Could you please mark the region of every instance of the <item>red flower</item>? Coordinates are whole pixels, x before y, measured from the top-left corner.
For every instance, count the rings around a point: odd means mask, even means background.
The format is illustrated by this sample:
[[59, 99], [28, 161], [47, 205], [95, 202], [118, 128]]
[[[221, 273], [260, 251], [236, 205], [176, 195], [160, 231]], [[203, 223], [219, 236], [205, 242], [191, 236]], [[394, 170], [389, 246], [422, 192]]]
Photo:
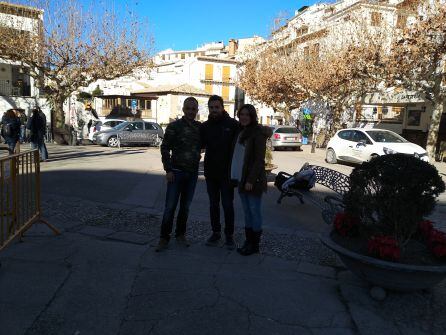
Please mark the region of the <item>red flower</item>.
[[423, 221], [418, 224], [418, 230], [421, 235], [424, 239], [428, 239], [433, 229], [433, 224], [431, 221], [427, 220]]
[[344, 212], [341, 212], [336, 214], [334, 221], [334, 227], [336, 232], [342, 236], [350, 236], [350, 237], [358, 235], [359, 221], [360, 223], [359, 219], [352, 216]]
[[435, 229], [432, 229], [431, 233], [427, 239], [427, 245], [431, 251], [436, 257], [441, 258], [445, 258], [446, 256], [446, 235], [445, 233]]
[[436, 257], [441, 258], [445, 258], [446, 256], [446, 245], [442, 244], [444, 245], [439, 244], [441, 245], [437, 245], [431, 249], [432, 252]]
[[393, 237], [389, 236], [373, 236], [368, 242], [368, 253], [372, 256], [387, 260], [395, 261], [400, 259], [401, 255], [401, 251], [397, 241]]

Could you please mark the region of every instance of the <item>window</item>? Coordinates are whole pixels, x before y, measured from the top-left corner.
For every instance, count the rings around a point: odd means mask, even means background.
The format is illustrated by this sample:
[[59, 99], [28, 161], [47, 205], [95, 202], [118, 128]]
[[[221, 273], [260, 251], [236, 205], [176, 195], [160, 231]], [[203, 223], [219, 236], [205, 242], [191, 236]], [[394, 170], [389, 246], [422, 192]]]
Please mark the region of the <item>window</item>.
[[205, 80], [213, 80], [213, 64], [206, 64], [205, 67]]
[[342, 131], [338, 133], [338, 137], [342, 138], [341, 139], [350, 141], [352, 137], [353, 133], [353, 131], [349, 130], [344, 130], [346, 131]]
[[376, 12], [372, 12], [371, 15], [371, 25], [374, 26], [380, 26], [383, 18], [382, 15], [382, 13]]
[[407, 17], [406, 15], [398, 14], [397, 19], [396, 27], [399, 29], [405, 29], [407, 25]]
[[285, 134], [297, 134], [300, 132], [296, 129], [298, 128], [290, 127], [281, 127], [283, 128], [279, 128], [274, 132], [278, 133]]
[[183, 53], [181, 53], [181, 59], [185, 59], [185, 54]]
[[304, 59], [305, 61], [309, 61], [310, 55], [310, 51], [309, 46], [306, 46], [304, 49]]
[[228, 66], [223, 66], [222, 81], [225, 82], [225, 83], [230, 81], [230, 67]]
[[139, 130], [143, 130], [143, 123], [141, 122], [133, 122], [127, 125], [126, 129], [136, 130], [135, 131]]
[[[213, 81], [213, 64], [206, 64], [205, 67], [205, 80], [208, 81]], [[206, 82], [205, 85], [205, 89], [207, 93], [212, 94], [213, 92], [213, 84], [208, 82]]]
[[321, 44], [317, 43], [313, 45], [312, 52], [312, 58], [315, 60], [319, 60], [320, 49], [320, 45]]
[[297, 37], [301, 36], [308, 33], [308, 29], [309, 30], [307, 26], [302, 26], [304, 27], [298, 28], [296, 29], [296, 33]]
[[375, 130], [371, 131], [367, 131], [367, 133], [375, 142], [384, 143], [406, 143], [407, 141], [402, 137], [393, 132], [382, 130]]
[[368, 138], [363, 132], [359, 131], [355, 131], [352, 138], [352, 141], [357, 142], [364, 142], [368, 144], [372, 144], [370, 140]]
[[151, 108], [151, 100], [145, 100], [145, 108], [146, 110], [150, 110]]
[[144, 125], [145, 123], [145, 129], [148, 130], [157, 130], [157, 128], [154, 124], [149, 122], [145, 122]]

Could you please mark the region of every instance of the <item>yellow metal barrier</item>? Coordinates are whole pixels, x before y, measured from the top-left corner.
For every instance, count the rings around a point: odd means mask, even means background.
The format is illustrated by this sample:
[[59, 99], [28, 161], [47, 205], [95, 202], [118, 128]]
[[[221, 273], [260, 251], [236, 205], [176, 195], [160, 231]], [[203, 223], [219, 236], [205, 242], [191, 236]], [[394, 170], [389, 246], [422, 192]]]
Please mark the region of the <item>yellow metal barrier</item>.
[[0, 158], [0, 251], [3, 249], [17, 237], [21, 238], [26, 231], [35, 223], [42, 223], [48, 226], [56, 235], [60, 234], [59, 230], [41, 218], [40, 169], [39, 150], [26, 151], [21, 153]]

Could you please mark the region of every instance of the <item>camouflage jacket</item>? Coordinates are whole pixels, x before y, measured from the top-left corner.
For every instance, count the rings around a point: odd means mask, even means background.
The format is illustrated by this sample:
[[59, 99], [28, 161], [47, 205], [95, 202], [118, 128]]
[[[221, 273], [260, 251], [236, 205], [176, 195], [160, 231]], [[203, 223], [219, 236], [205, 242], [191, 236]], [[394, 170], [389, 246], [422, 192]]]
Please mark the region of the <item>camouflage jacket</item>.
[[196, 121], [191, 122], [183, 118], [173, 122], [167, 126], [161, 147], [162, 163], [166, 172], [176, 169], [188, 172], [198, 172], [198, 168], [201, 155], [200, 130], [200, 123]]

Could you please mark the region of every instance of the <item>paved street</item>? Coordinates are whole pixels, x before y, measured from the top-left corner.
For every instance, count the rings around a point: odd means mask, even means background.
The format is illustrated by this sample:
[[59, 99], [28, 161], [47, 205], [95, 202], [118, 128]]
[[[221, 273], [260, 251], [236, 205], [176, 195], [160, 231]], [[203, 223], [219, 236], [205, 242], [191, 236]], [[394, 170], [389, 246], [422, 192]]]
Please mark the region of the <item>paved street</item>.
[[[188, 233], [193, 245], [183, 250], [172, 241], [171, 249], [161, 254], [153, 253], [153, 247], [158, 238], [165, 188], [158, 149], [137, 148], [113, 149], [94, 146], [76, 147], [49, 146], [51, 161], [42, 164], [42, 192], [45, 218], [64, 232], [55, 238], [42, 226], [35, 226], [21, 243], [15, 243], [0, 253], [0, 322], [3, 334], [229, 334], [444, 334], [446, 330], [446, 282], [429, 291], [409, 295], [390, 293], [385, 302], [376, 302], [369, 297], [367, 286], [349, 274], [332, 253], [319, 243], [318, 234], [329, 230], [317, 209], [309, 204], [301, 205], [296, 199], [286, 198], [280, 206], [276, 204], [278, 193], [271, 184], [264, 200], [265, 236], [262, 245], [262, 254], [245, 258], [223, 248], [210, 248], [202, 245], [210, 230], [205, 183], [201, 175], [192, 209]], [[303, 152], [274, 152], [274, 162], [281, 170], [292, 172], [298, 169], [307, 161], [313, 164], [325, 165], [323, 150], [311, 155], [306, 146]], [[237, 241], [242, 241], [242, 211], [236, 196], [236, 211]], [[348, 174], [353, 167], [343, 165], [329, 166]], [[444, 220], [444, 213], [437, 211], [436, 217]], [[438, 170], [445, 172], [444, 163]]]

